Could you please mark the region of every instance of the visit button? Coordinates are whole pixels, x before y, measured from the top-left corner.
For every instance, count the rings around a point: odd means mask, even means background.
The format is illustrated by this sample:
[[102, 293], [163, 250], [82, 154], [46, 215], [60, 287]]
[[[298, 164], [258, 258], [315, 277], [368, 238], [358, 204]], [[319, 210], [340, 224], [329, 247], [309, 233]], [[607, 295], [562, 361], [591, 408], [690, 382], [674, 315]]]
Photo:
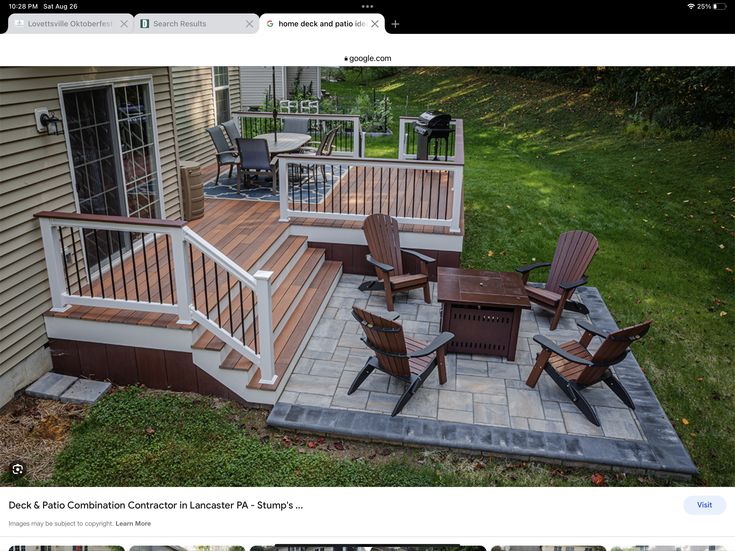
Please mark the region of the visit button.
[[692, 496], [685, 499], [684, 505], [685, 509], [689, 514], [696, 515], [717, 515], [723, 513], [726, 508], [726, 503], [723, 497], [719, 496]]

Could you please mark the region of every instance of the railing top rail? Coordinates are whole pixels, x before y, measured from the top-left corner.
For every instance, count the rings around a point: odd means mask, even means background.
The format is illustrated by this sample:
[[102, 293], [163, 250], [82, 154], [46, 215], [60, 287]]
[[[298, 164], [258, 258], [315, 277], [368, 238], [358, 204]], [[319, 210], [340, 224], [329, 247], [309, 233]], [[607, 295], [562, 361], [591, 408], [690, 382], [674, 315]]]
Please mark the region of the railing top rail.
[[303, 160], [313, 164], [344, 164], [372, 166], [385, 165], [404, 165], [408, 168], [413, 168], [417, 167], [435, 170], [454, 168], [464, 163], [455, 161], [431, 161], [407, 159], [376, 158], [364, 157], [354, 158], [350, 157], [320, 156], [304, 154], [279, 154], [277, 159], [290, 160]]
[[205, 253], [212, 261], [216, 262], [241, 281], [252, 290], [256, 290], [257, 282], [256, 278], [207, 241], [200, 236], [188, 227], [184, 229], [184, 236], [185, 240], [196, 246], [201, 251]]
[[154, 226], [166, 228], [180, 228], [186, 226], [187, 222], [179, 220], [171, 220], [129, 217], [109, 215], [86, 214], [55, 211], [42, 211], [34, 214], [35, 218], [43, 218], [74, 221], [104, 224], [108, 223], [125, 224], [136, 226]]
[[[359, 115], [348, 114], [314, 113], [287, 113], [278, 111], [278, 117], [295, 118], [305, 118], [331, 120], [359, 120]], [[260, 118], [271, 118], [273, 115], [272, 111], [235, 111], [232, 116], [240, 116]]]

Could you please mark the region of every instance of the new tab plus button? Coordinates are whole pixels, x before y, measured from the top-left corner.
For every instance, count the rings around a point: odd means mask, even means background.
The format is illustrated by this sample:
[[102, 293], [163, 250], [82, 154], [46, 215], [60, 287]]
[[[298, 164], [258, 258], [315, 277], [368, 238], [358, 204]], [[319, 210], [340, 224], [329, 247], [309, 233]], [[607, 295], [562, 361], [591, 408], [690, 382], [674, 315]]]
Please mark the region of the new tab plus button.
[[723, 497], [717, 496], [692, 496], [685, 499], [684, 506], [685, 510], [690, 514], [695, 515], [717, 515], [723, 513], [726, 508], [726, 503]]

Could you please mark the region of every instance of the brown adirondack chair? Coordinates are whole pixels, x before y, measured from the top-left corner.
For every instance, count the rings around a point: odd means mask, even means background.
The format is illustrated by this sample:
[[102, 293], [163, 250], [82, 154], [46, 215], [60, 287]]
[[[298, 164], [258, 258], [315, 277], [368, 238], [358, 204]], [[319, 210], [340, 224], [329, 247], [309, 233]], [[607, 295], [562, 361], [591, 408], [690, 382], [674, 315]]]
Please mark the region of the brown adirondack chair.
[[[576, 324], [585, 331], [580, 340], [557, 344], [544, 336], [536, 335], [533, 340], [542, 346], [542, 350], [538, 355], [534, 366], [526, 382], [528, 386], [535, 387], [542, 372], [546, 371], [557, 384], [588, 419], [596, 425], [600, 425], [598, 417], [581, 392], [584, 388], [602, 381], [630, 408], [634, 410], [635, 406], [630, 396], [620, 382], [612, 373], [609, 368], [623, 360], [629, 351], [630, 344], [643, 337], [650, 328], [651, 320], [612, 332], [603, 331], [585, 321], [580, 321]], [[593, 354], [589, 352], [588, 347], [594, 335], [604, 339], [598, 350]]]
[[[552, 262], [539, 262], [517, 268], [517, 272], [521, 273], [529, 299], [554, 312], [550, 326], [550, 330], [555, 330], [558, 324], [564, 309], [589, 314], [588, 310], [582, 303], [570, 300], [576, 288], [586, 284], [588, 279], [585, 273], [598, 248], [598, 242], [594, 235], [588, 232], [578, 230], [562, 233], [559, 238]], [[551, 266], [544, 289], [527, 285], [530, 272], [538, 268]]]
[[[372, 214], [365, 219], [363, 229], [370, 253], [366, 256], [366, 260], [375, 268], [377, 279], [362, 283], [359, 287], [362, 291], [384, 288], [387, 306], [388, 311], [393, 311], [393, 293], [423, 287], [425, 303], [431, 303], [431, 297], [429, 284], [428, 265], [436, 260], [416, 251], [401, 248], [398, 224], [397, 220], [387, 215], [381, 214]], [[420, 261], [420, 274], [405, 273], [403, 264], [402, 253], [412, 256]]]
[[361, 325], [365, 335], [362, 340], [376, 355], [368, 359], [365, 365], [353, 382], [348, 391], [348, 395], [354, 393], [370, 374], [376, 369], [409, 383], [393, 410], [391, 416], [397, 415], [414, 395], [436, 367], [438, 366], [440, 384], [445, 384], [447, 380], [445, 360], [445, 346], [455, 335], [449, 332], [439, 334], [429, 345], [406, 337], [400, 324], [353, 306], [352, 315]]

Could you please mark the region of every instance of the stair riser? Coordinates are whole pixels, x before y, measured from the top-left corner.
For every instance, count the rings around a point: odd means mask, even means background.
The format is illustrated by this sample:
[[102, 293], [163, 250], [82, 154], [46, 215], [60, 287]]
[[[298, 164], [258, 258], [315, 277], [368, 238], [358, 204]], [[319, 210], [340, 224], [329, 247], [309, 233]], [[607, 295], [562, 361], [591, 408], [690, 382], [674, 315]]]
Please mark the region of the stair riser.
[[321, 255], [318, 261], [308, 276], [307, 280], [300, 286], [299, 291], [295, 298], [291, 302], [285, 314], [282, 318], [280, 323], [274, 329], [274, 339], [278, 336], [288, 321], [292, 313], [296, 308], [303, 297], [307, 289], [318, 273], [325, 261], [325, 255]]
[[[244, 396], [249, 402], [268, 404], [272, 405], [276, 403], [284, 389], [285, 383], [289, 378], [305, 349], [307, 344], [323, 314], [338, 284], [342, 274], [342, 269], [340, 268], [329, 288], [316, 314], [312, 320], [306, 334], [302, 340], [297, 351], [287, 369], [279, 381], [278, 387], [274, 390], [270, 390], [252, 389], [246, 388]], [[252, 368], [248, 373], [248, 383], [252, 378], [257, 370]]]

